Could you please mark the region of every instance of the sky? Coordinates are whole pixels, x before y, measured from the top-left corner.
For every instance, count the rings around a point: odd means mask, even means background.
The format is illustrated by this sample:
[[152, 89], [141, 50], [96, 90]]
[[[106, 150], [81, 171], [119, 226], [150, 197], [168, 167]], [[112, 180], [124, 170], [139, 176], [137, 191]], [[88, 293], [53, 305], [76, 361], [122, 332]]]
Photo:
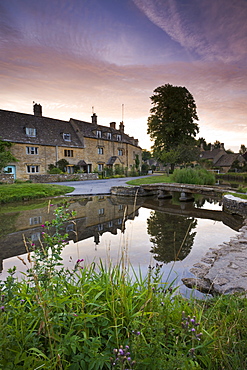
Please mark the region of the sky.
[[198, 138], [203, 137], [209, 143], [217, 140], [225, 144], [225, 148], [238, 152], [241, 144], [247, 145], [247, 11], [247, 0], [41, 0], [0, 0], [0, 109], [33, 114], [33, 102], [41, 104], [44, 116], [64, 120], [72, 118], [91, 122], [92, 111], [98, 115], [98, 124], [107, 125], [113, 121], [124, 121], [126, 133], [139, 139], [141, 148], [149, 150], [152, 144], [147, 133], [147, 119], [150, 114], [151, 102], [150, 98], [155, 88], [168, 83], [177, 86], [185, 86], [194, 97], [197, 107], [199, 131]]

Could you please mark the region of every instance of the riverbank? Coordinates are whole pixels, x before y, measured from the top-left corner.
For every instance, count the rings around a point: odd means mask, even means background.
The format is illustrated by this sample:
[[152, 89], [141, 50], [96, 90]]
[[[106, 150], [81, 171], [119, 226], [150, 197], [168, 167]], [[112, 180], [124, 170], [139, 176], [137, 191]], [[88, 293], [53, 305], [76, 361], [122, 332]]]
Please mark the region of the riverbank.
[[[54, 211], [56, 218], [50, 223], [45, 223], [42, 234], [42, 250], [27, 240], [27, 248], [35, 249], [33, 254], [20, 259], [30, 267], [25, 280], [18, 280], [15, 276], [15, 269], [9, 270], [9, 277], [1, 285], [1, 296], [0, 319], [1, 329], [0, 368], [9, 369], [31, 369], [44, 368], [48, 370], [65, 369], [92, 369], [98, 370], [121, 369], [149, 370], [168, 369], [232, 369], [245, 370], [247, 366], [247, 351], [246, 347], [247, 335], [247, 299], [240, 294], [219, 296], [215, 298], [205, 297], [206, 300], [186, 299], [179, 295], [172, 284], [161, 283], [161, 267], [159, 263], [149, 267], [147, 275], [134, 273], [127, 260], [120, 260], [118, 264], [105, 266], [104, 262], [87, 264], [83, 259], [74, 260], [72, 269], [60, 268], [61, 252], [66, 245], [65, 236], [57, 232], [63, 221], [68, 220], [76, 215], [60, 206]], [[54, 235], [54, 226], [57, 231]]]
[[13, 184], [0, 184], [0, 204], [2, 204], [20, 201], [25, 201], [35, 199], [53, 197], [66, 194], [74, 190], [74, 188], [70, 186], [64, 186], [53, 184], [43, 184], [21, 183], [17, 183]]

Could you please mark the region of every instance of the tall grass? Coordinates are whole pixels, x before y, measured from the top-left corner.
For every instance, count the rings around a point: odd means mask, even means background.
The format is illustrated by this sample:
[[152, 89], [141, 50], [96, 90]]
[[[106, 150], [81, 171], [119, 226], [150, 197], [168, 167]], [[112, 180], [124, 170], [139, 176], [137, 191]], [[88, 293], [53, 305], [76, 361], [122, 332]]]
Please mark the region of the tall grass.
[[58, 369], [84, 370], [115, 369], [161, 370], [166, 369], [247, 369], [247, 351], [246, 347], [247, 331], [247, 299], [241, 296], [223, 296], [203, 301], [185, 299], [170, 285], [161, 283], [161, 264], [149, 266], [148, 273], [144, 276], [122, 260], [116, 265], [103, 263], [85, 265], [83, 259], [77, 260], [72, 270], [65, 269], [61, 263], [61, 252], [67, 242], [67, 234], [63, 234], [62, 223], [75, 215], [63, 207], [56, 207], [54, 221], [45, 224], [42, 239], [38, 245], [25, 241], [28, 254], [23, 263], [29, 265], [23, 279], [18, 280], [15, 276], [15, 268], [9, 270], [9, 276], [1, 284], [0, 333], [0, 369], [45, 369], [49, 370]]
[[206, 185], [214, 185], [216, 180], [215, 179], [215, 175], [211, 172], [207, 171], [207, 170], [200, 167], [191, 168], [189, 167], [190, 168], [179, 169], [175, 169], [175, 170], [171, 177], [173, 182], [189, 184]]

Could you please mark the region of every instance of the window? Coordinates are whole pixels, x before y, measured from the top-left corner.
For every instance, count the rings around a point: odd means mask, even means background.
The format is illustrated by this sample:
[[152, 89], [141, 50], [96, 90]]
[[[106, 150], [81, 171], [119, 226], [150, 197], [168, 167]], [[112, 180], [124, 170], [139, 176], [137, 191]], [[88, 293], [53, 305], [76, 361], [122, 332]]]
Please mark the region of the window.
[[36, 129], [34, 128], [25, 128], [26, 134], [27, 136], [32, 137], [36, 137]]
[[30, 223], [31, 227], [33, 225], [41, 224], [42, 222], [42, 218], [41, 216], [38, 216], [30, 218]]
[[66, 226], [66, 233], [69, 232], [73, 232], [74, 230], [74, 224], [70, 224]]
[[31, 147], [27, 146], [26, 149], [26, 154], [37, 155], [38, 155], [38, 147]]
[[116, 137], [117, 141], [121, 141], [121, 135], [119, 134], [118, 133]]
[[122, 211], [123, 209], [123, 205], [121, 203], [119, 206], [119, 211]]
[[63, 133], [63, 139], [66, 141], [71, 141], [71, 134], [67, 133]]
[[103, 164], [98, 164], [98, 171], [101, 172], [103, 171]]
[[103, 147], [98, 147], [98, 154], [103, 154]]
[[107, 132], [107, 139], [111, 140], [112, 138], [112, 134], [109, 132]]
[[108, 226], [109, 228], [113, 227], [113, 221], [109, 221]]
[[118, 156], [123, 156], [123, 150], [122, 149], [118, 149]]
[[65, 149], [64, 152], [64, 156], [67, 157], [73, 157], [73, 150], [69, 150]]
[[99, 216], [100, 215], [104, 215], [104, 208], [100, 208], [98, 211]]
[[27, 173], [38, 173], [39, 171], [39, 166], [37, 165], [27, 165]]
[[74, 172], [74, 166], [72, 165], [68, 166], [67, 167], [67, 173], [69, 174], [73, 174]]
[[31, 240], [32, 242], [39, 241], [41, 237], [41, 236], [40, 232], [35, 233], [31, 234]]
[[97, 130], [96, 133], [97, 138], [101, 138], [102, 136], [102, 132], [99, 130]]
[[103, 231], [104, 227], [104, 225], [102, 224], [98, 224], [98, 231]]

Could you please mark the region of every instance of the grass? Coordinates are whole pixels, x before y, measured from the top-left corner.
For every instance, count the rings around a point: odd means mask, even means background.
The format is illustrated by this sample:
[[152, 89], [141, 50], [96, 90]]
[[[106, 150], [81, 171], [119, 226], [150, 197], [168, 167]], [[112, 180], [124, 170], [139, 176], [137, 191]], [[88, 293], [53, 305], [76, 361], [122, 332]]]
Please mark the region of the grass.
[[121, 259], [117, 265], [101, 263], [85, 265], [83, 259], [74, 261], [74, 268], [70, 270], [64, 268], [61, 264], [61, 251], [66, 245], [67, 235], [62, 233], [62, 223], [75, 215], [70, 213], [65, 207], [57, 207], [54, 220], [44, 225], [42, 238], [37, 246], [26, 240], [27, 250], [34, 250], [32, 254], [28, 253], [26, 258], [21, 261], [29, 267], [24, 279], [18, 280], [15, 276], [15, 268], [11, 269], [5, 281], [0, 283], [0, 369], [13, 370], [25, 369], [68, 370], [124, 370], [131, 369], [138, 370], [221, 369], [230, 370], [234, 369], [243, 370], [247, 368], [247, 298], [238, 294], [214, 297], [203, 300], [185, 299], [170, 285], [162, 284], [161, 265], [157, 264], [149, 267], [148, 274], [144, 276], [139, 272], [134, 271], [131, 266]]
[[13, 202], [23, 201], [41, 198], [52, 197], [65, 194], [74, 190], [73, 187], [57, 185], [45, 184], [36, 184], [24, 183], [18, 184], [4, 184], [0, 185], [0, 204], [8, 203]]
[[160, 175], [142, 178], [131, 180], [127, 182], [127, 184], [132, 185], [138, 186], [139, 185], [147, 184], [162, 183], [171, 183], [172, 181], [172, 177], [165, 174], [164, 175]]

